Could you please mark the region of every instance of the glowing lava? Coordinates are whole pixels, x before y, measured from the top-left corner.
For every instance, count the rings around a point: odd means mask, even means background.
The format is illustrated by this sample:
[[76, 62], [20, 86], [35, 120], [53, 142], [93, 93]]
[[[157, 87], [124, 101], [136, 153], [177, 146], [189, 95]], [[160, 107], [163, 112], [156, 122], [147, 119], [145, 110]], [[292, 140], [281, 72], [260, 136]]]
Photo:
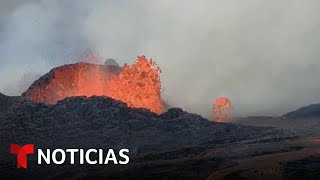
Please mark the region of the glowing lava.
[[144, 56], [139, 56], [134, 64], [130, 65], [125, 64], [123, 68], [85, 63], [80, 63], [62, 66], [54, 69], [33, 83], [27, 91], [23, 93], [23, 96], [35, 102], [42, 102], [48, 104], [54, 104], [67, 97], [78, 96], [84, 96], [88, 97], [95, 96], [106, 96], [125, 102], [129, 107], [140, 108], [145, 108], [156, 113], [161, 113], [164, 109], [164, 104], [161, 98], [161, 92], [160, 69], [153, 60], [149, 60]]
[[234, 109], [232, 104], [230, 100], [228, 98], [224, 97], [218, 97], [213, 104], [213, 107], [212, 116], [217, 119], [215, 120], [218, 122], [223, 122], [230, 119], [232, 116], [232, 110]]
[[127, 103], [129, 107], [135, 107], [146, 108], [154, 112], [159, 113], [163, 111], [163, 104], [161, 98], [161, 83], [159, 75], [161, 71], [159, 67], [155, 63], [152, 59], [148, 60], [144, 56], [140, 56], [133, 65], [129, 65], [125, 64], [119, 76], [113, 78], [110, 82], [107, 88], [109, 93], [108, 96], [112, 97], [112, 98], [121, 100]]

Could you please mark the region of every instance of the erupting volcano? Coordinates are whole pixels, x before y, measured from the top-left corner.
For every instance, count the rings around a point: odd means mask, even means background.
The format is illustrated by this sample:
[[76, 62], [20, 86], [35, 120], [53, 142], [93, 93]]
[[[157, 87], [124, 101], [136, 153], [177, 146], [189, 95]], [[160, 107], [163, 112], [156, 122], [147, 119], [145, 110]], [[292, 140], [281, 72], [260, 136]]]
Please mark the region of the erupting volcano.
[[67, 65], [55, 68], [32, 84], [28, 90], [21, 95], [33, 101], [49, 104], [54, 104], [67, 97], [80, 96], [84, 96], [88, 97], [95, 96], [106, 96], [125, 102], [129, 107], [140, 108], [145, 108], [156, 113], [161, 113], [164, 109], [164, 104], [161, 98], [161, 92], [160, 69], [151, 58], [149, 61], [145, 56], [139, 56], [134, 64], [130, 65], [125, 64], [124, 67], [97, 65], [98, 64], [80, 63]]
[[212, 114], [215, 119], [216, 117], [216, 121], [219, 122], [223, 122], [231, 118], [232, 114], [232, 110], [234, 109], [232, 104], [230, 100], [226, 97], [218, 97], [213, 104], [213, 109]]

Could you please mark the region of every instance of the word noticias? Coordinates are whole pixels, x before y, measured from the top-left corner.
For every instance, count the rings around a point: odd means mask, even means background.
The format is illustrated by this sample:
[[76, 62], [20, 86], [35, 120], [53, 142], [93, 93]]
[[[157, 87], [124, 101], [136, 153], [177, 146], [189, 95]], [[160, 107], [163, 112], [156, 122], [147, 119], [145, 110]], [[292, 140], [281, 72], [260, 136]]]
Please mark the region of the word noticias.
[[[130, 159], [128, 155], [129, 151], [128, 149], [122, 149], [117, 153], [118, 157], [113, 149], [108, 149], [106, 153], [103, 149], [90, 149], [86, 150], [82, 149], [65, 149], [67, 150], [59, 149], [53, 149], [55, 150], [47, 149], [44, 151], [41, 149], [37, 149], [37, 162], [39, 165], [44, 164], [54, 164], [58, 165], [67, 164], [88, 164], [92, 165], [97, 164], [108, 164], [110, 163], [124, 165], [129, 163]], [[17, 168], [23, 168], [27, 169], [27, 155], [34, 154], [34, 144], [29, 144], [22, 146], [15, 144], [10, 144], [10, 154], [17, 154]]]

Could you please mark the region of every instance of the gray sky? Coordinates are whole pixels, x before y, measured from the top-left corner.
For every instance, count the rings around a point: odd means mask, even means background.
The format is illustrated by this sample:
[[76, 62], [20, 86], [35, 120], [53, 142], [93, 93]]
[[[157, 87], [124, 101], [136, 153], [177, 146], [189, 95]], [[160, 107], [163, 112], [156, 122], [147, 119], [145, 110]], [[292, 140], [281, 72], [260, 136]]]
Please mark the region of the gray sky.
[[168, 103], [205, 116], [209, 114], [212, 103], [217, 96], [228, 96], [234, 104], [237, 115], [278, 115], [307, 104], [320, 102], [320, 50], [320, 0], [304, 0], [228, 0], [224, 1], [216, 0], [179, 0], [175, 1], [167, 0], [158, 1], [138, 0], [107, 1], [103, 0], [70, 0], [66, 1], [50, 0], [35, 0], [31, 1], [21, 0], [0, 0], [0, 91], [8, 95], [16, 95], [23, 91], [19, 85], [22, 74], [31, 73], [35, 74], [44, 73], [55, 66], [79, 61], [79, 57], [87, 50], [91, 49], [104, 59], [112, 57], [118, 60], [120, 64], [133, 62], [138, 54], [154, 58], [163, 71], [162, 78], [164, 91], [163, 96]]

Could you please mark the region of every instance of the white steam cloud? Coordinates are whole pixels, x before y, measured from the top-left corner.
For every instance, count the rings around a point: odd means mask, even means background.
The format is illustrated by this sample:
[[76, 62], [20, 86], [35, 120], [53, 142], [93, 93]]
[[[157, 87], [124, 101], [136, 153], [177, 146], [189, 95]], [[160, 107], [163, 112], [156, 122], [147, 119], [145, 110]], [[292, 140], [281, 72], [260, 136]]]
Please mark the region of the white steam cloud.
[[18, 88], [22, 76], [27, 73], [42, 74], [55, 66], [78, 61], [80, 57], [87, 49], [91, 49], [104, 59], [111, 57], [117, 59], [120, 64], [133, 62], [138, 54], [154, 58], [163, 71], [162, 78], [164, 90], [163, 97], [169, 104], [180, 107], [186, 110], [208, 116], [210, 112], [211, 104], [217, 96], [228, 96], [234, 104], [237, 115], [278, 115], [307, 104], [320, 102], [320, 50], [320, 1], [316, 0], [303, 1], [299, 0], [265, 0], [261, 1], [251, 0], [231, 0], [227, 1], [213, 0], [180, 0], [176, 1], [166, 0], [157, 1], [139, 0], [108, 1], [104, 0], [35, 0], [29, 1], [9, 0], [0, 2], [0, 91], [8, 95], [18, 95], [23, 90]]

